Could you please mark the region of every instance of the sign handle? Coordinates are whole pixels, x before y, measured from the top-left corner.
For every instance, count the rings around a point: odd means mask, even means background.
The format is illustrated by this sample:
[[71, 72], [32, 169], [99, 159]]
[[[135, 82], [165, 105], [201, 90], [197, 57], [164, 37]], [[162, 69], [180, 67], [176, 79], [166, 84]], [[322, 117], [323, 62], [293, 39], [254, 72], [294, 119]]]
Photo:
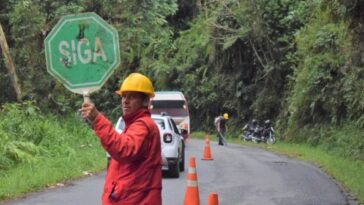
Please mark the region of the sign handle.
[[84, 102], [90, 103], [91, 101], [90, 96], [88, 94], [84, 94], [83, 96]]
[[83, 90], [82, 94], [83, 92], [83, 98], [85, 103], [91, 103], [92, 102], [90, 98], [90, 95], [89, 90]]
[[[88, 92], [84, 92], [83, 97], [85, 103], [91, 103], [90, 94], [89, 96]], [[92, 124], [90, 120], [88, 119], [84, 119], [83, 121], [89, 125], [91, 125]]]

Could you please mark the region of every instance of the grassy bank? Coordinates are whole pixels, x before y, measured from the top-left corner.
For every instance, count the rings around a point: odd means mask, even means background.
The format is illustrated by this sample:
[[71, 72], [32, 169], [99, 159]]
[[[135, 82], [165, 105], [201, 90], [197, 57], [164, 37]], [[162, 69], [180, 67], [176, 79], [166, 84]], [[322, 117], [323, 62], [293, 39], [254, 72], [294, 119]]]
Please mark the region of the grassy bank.
[[71, 180], [84, 176], [84, 172], [95, 173], [103, 169], [106, 165], [105, 154], [101, 149], [94, 147], [81, 148], [76, 153], [74, 157], [69, 157], [39, 158], [36, 163], [26, 164], [21, 164], [4, 171], [0, 171], [0, 201], [18, 197], [26, 193], [39, 190], [53, 186], [57, 183], [66, 183]]
[[0, 112], [0, 201], [18, 197], [25, 193], [42, 189], [53, 186], [57, 183], [64, 183], [70, 180], [81, 177], [87, 172], [98, 172], [104, 168], [106, 164], [106, 156], [97, 139], [88, 125], [83, 122], [77, 115], [63, 116], [57, 116], [50, 114], [41, 113], [38, 108], [28, 103], [22, 104], [8, 104], [1, 107]]
[[[358, 200], [362, 204], [364, 204], [364, 161], [357, 161], [341, 157], [337, 155], [329, 154], [318, 147], [312, 147], [308, 145], [304, 144], [295, 144], [287, 143], [279, 141], [275, 144], [271, 146], [264, 144], [255, 144], [248, 142], [244, 142], [236, 138], [226, 138], [229, 143], [241, 144], [249, 146], [253, 146], [265, 149], [269, 151], [277, 153], [286, 155], [290, 157], [309, 162], [319, 167], [329, 175], [333, 177], [346, 191], [350, 193], [350, 195]], [[193, 138], [204, 139], [206, 133], [202, 132], [195, 132], [191, 134]], [[212, 140], [216, 140], [216, 135], [212, 135], [211, 138]]]

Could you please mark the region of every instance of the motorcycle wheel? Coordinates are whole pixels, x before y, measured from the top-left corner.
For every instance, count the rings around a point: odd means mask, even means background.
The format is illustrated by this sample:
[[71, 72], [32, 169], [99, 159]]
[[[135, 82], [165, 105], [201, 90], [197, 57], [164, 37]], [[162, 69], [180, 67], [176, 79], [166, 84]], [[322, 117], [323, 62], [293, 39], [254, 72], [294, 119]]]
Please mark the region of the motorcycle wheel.
[[267, 144], [271, 145], [275, 143], [275, 141], [276, 141], [274, 137], [269, 137], [271, 138], [268, 138], [266, 142], [267, 142]]

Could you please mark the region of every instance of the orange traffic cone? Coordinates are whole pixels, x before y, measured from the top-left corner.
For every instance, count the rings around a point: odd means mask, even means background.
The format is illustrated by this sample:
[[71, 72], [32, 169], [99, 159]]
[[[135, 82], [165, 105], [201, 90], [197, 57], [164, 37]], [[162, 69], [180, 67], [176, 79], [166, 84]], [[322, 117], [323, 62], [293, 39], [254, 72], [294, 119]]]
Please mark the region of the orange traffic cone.
[[199, 193], [198, 186], [197, 177], [196, 166], [195, 157], [191, 157], [190, 159], [188, 172], [187, 179], [187, 185], [185, 193], [184, 204], [185, 205], [200, 205]]
[[212, 193], [209, 194], [208, 199], [207, 205], [216, 205], [220, 204], [218, 202], [218, 197], [217, 193], [212, 192]]
[[205, 141], [204, 154], [202, 160], [213, 160], [212, 156], [211, 155], [210, 142], [209, 137], [207, 134]]

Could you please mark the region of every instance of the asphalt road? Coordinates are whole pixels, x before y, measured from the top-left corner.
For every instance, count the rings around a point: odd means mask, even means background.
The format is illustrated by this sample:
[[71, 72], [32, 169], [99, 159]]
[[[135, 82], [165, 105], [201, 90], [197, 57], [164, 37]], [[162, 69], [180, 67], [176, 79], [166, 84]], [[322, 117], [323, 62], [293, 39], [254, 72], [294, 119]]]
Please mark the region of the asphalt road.
[[[260, 149], [230, 144], [227, 146], [218, 146], [216, 142], [211, 142], [212, 161], [207, 161], [201, 160], [204, 148], [204, 142], [200, 140], [191, 140], [186, 147], [186, 171], [182, 173], [179, 179], [163, 177], [163, 205], [176, 205], [183, 204], [189, 157], [194, 155], [196, 159], [199, 191], [201, 204], [206, 204], [209, 192], [218, 192], [219, 205], [338, 205], [353, 204], [348, 202], [345, 195], [334, 181], [315, 166], [274, 154]], [[94, 176], [85, 178], [71, 183], [64, 187], [54, 189], [50, 189], [40, 193], [33, 193], [28, 195], [24, 198], [19, 200], [7, 203], [6, 205], [93, 205], [97, 205], [101, 204], [100, 198], [104, 179], [104, 173]]]

